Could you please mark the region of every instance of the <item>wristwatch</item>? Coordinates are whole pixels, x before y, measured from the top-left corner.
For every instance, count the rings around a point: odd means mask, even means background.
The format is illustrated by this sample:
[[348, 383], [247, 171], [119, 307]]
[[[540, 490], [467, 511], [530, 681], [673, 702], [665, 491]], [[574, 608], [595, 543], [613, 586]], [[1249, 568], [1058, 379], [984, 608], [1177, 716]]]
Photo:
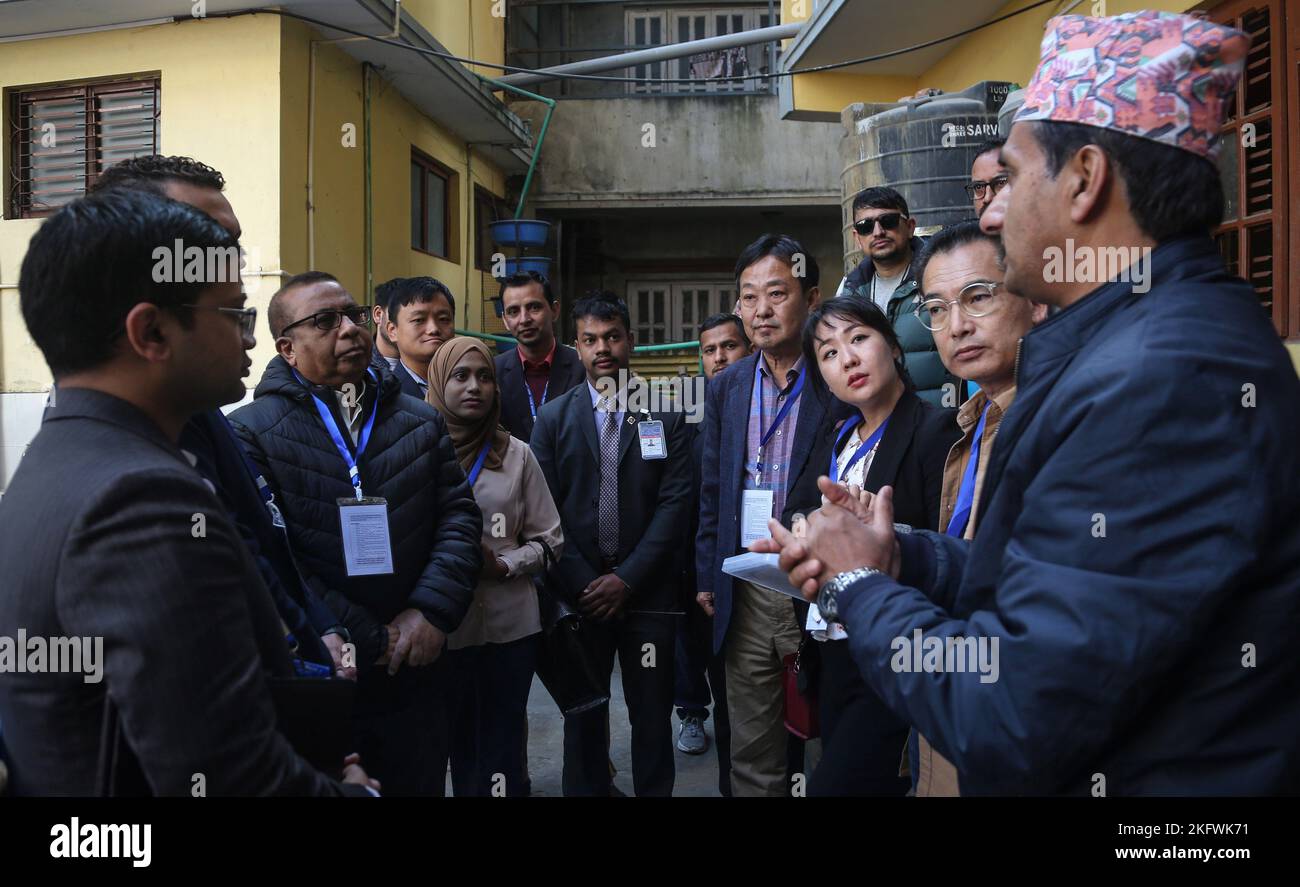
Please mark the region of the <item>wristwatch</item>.
[[861, 567], [838, 574], [820, 587], [816, 603], [823, 619], [828, 623], [838, 621], [839, 614], [837, 598], [840, 593], [854, 583], [873, 574], [880, 574], [880, 570], [870, 567]]

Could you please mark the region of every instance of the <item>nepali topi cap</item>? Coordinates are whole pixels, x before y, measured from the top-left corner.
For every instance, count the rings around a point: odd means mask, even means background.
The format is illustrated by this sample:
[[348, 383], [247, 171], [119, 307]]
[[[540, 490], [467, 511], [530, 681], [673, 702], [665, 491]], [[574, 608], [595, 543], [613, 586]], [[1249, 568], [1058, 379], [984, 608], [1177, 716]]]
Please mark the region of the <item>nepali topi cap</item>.
[[1150, 10], [1103, 18], [1069, 15], [1055, 17], [1047, 23], [1039, 66], [1025, 91], [1024, 103], [1013, 120], [1069, 122], [1103, 128], [1177, 147], [1213, 161], [1218, 154], [1221, 127], [1243, 71], [1250, 40], [1242, 31], [1187, 15]]

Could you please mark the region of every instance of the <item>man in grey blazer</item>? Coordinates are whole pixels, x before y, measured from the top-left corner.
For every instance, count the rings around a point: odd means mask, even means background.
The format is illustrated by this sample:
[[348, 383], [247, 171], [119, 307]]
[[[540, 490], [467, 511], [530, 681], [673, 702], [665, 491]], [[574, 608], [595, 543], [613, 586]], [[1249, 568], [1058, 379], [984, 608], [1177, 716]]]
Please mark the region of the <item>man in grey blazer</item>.
[[[310, 767], [279, 732], [267, 677], [292, 674], [281, 626], [267, 588], [223, 507], [176, 442], [189, 417], [241, 398], [255, 311], [242, 305], [237, 241], [213, 219], [193, 207], [150, 193], [115, 190], [73, 202], [48, 219], [30, 242], [20, 277], [22, 314], [58, 385], [45, 420], [0, 504], [0, 640], [25, 657], [24, 668], [0, 667], [0, 709], [16, 795], [89, 795], [108, 782], [101, 760], [112, 742], [124, 771], [136, 770], [143, 790], [155, 794], [366, 794], [376, 787], [352, 758], [338, 763], [347, 786]], [[79, 647], [83, 657], [35, 656], [35, 651]], [[202, 257], [197, 275], [171, 273], [194, 255]]]

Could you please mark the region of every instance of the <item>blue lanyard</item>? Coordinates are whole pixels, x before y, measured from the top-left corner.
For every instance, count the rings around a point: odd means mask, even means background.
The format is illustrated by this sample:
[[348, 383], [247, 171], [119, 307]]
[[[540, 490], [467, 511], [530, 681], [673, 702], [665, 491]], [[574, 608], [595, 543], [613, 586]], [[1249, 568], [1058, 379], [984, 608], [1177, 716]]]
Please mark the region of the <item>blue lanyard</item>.
[[[883, 436], [888, 426], [891, 416], [886, 419], [858, 448], [843, 469], [843, 476], [847, 477], [854, 465], [876, 446]], [[839, 445], [846, 435], [862, 423], [862, 418], [859, 414], [853, 421], [846, 422], [837, 436], [835, 444], [831, 454], [828, 474], [833, 482], [838, 482], [839, 474], [836, 467]]]
[[[535, 403], [530, 385], [525, 374], [524, 383], [526, 392], [528, 397], [531, 417], [535, 421], [539, 404]], [[547, 400], [547, 396], [549, 388], [549, 376], [542, 392], [540, 405], [544, 405]]]
[[479, 453], [468, 475], [468, 481], [471, 487], [474, 486], [485, 462], [486, 457], [491, 447], [492, 441], [491, 435], [484, 444]]
[[[757, 474], [760, 479], [763, 471], [762, 452], [795, 403], [799, 399], [805, 382], [806, 366], [801, 369], [794, 386], [771, 424], [760, 438], [757, 462]], [[763, 408], [764, 400], [762, 386], [761, 372], [763, 365], [763, 358], [760, 353], [756, 364], [754, 388], [759, 400], [759, 429], [763, 429]]]
[[[350, 479], [358, 500], [363, 498], [357, 462], [367, 446], [376, 417], [379, 399], [377, 390], [370, 416], [361, 430], [357, 441], [355, 458], [349, 449], [327, 404], [312, 390], [310, 385], [294, 369], [294, 375], [310, 392], [319, 414], [348, 469]], [[368, 369], [368, 373], [378, 386], [373, 369]]]
[[963, 538], [972, 511], [975, 482], [982, 438], [990, 405], [993, 401], [988, 400], [982, 412], [973, 437], [971, 453], [966, 469], [963, 474], [953, 514], [945, 531], [947, 535], [957, 538]]

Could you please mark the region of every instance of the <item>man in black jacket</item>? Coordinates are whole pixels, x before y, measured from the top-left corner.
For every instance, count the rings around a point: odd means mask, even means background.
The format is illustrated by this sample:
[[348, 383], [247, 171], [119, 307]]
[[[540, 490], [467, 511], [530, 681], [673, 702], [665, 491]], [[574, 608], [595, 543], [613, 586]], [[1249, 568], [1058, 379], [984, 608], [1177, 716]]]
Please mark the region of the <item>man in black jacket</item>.
[[[556, 569], [560, 582], [585, 617], [583, 632], [607, 691], [616, 652], [619, 658], [632, 732], [633, 785], [637, 796], [671, 796], [675, 774], [671, 722], [674, 682], [674, 634], [680, 584], [672, 569], [690, 501], [690, 455], [683, 413], [651, 413], [640, 400], [645, 384], [630, 382], [628, 369], [633, 342], [626, 304], [603, 297], [587, 297], [574, 304], [579, 350], [587, 372], [587, 382], [546, 405], [539, 413], [531, 444], [562, 518], [565, 546]], [[610, 795], [607, 731], [608, 705], [565, 718], [564, 795]]]
[[230, 417], [253, 459], [276, 493], [300, 567], [327, 589], [326, 600], [348, 628], [354, 644], [360, 683], [354, 719], [355, 742], [389, 794], [442, 795], [446, 776], [437, 766], [446, 738], [438, 659], [448, 634], [458, 627], [469, 605], [481, 566], [481, 516], [440, 416], [424, 402], [400, 393], [398, 380], [371, 358], [370, 316], [329, 273], [309, 272], [292, 277], [270, 300], [269, 320], [279, 354], [270, 362], [250, 404]]
[[559, 315], [559, 306], [548, 280], [535, 272], [514, 274], [502, 280], [500, 296], [504, 323], [517, 342], [517, 347], [497, 355], [495, 361], [501, 404], [501, 424], [514, 436], [526, 442], [530, 441], [537, 413], [543, 404], [558, 397], [585, 380], [585, 370], [576, 351], [558, 341], [555, 325]]
[[[19, 282], [24, 320], [59, 386], [50, 407], [0, 506], [0, 637], [65, 638], [80, 652], [94, 642], [93, 662], [74, 656], [75, 667], [32, 670], [0, 676], [0, 716], [12, 756], [15, 794], [90, 795], [111, 782], [101, 735], [138, 768], [145, 790], [157, 794], [315, 794], [365, 793], [365, 775], [352, 767], [347, 789], [306, 764], [279, 731], [267, 677], [292, 675], [281, 626], [269, 594], [222, 503], [177, 443], [189, 418], [240, 398], [253, 309], [243, 307], [236, 238], [196, 208], [153, 193], [115, 188], [69, 204], [45, 221], [28, 248]], [[208, 257], [216, 279], [159, 282], [156, 252], [180, 243]], [[101, 732], [116, 717], [118, 731]]]

